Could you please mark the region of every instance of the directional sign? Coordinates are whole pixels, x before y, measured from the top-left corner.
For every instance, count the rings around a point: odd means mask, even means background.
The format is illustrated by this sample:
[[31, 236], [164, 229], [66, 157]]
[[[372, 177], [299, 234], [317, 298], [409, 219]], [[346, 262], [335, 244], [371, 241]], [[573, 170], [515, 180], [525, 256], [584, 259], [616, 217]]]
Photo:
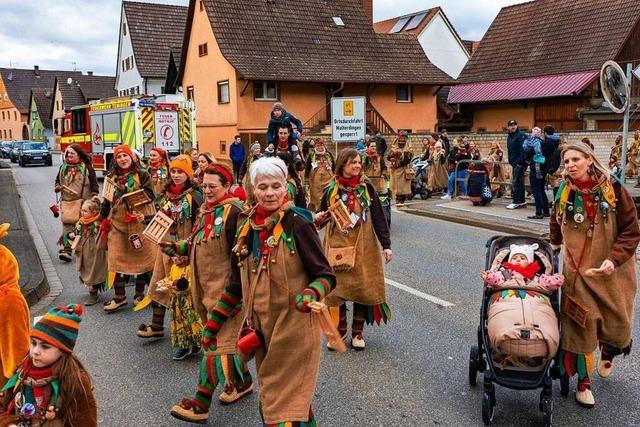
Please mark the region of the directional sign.
[[366, 131], [366, 120], [365, 97], [335, 97], [331, 99], [332, 125], [332, 138], [334, 142], [345, 142], [356, 141], [360, 139], [364, 139]]

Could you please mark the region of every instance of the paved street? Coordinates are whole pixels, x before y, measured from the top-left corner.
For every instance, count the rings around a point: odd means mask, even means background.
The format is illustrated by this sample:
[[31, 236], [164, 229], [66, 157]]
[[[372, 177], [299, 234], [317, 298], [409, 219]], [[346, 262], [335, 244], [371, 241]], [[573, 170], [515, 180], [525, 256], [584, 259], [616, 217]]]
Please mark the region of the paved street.
[[[489, 231], [401, 213], [393, 213], [392, 238], [395, 259], [387, 268], [387, 279], [453, 304], [447, 308], [393, 286], [388, 286], [389, 302], [395, 316], [388, 326], [364, 329], [368, 349], [360, 353], [350, 351], [345, 354], [323, 353], [314, 409], [322, 426], [364, 426], [481, 425], [481, 387], [470, 388], [467, 381], [469, 347], [475, 340], [481, 291], [478, 273], [484, 264], [486, 240], [494, 233]], [[101, 426], [185, 426], [169, 416], [169, 407], [183, 396], [192, 395], [195, 389], [199, 358], [179, 362], [171, 361], [170, 340], [144, 341], [134, 335], [138, 324], [150, 321], [151, 310], [135, 313], [130, 308], [109, 316], [97, 305], [86, 309], [76, 352], [93, 376]], [[614, 375], [608, 380], [594, 379], [595, 409], [580, 409], [572, 398], [560, 398], [558, 385], [554, 387], [556, 425], [640, 425], [640, 392], [637, 387], [640, 381], [640, 356], [635, 352], [625, 360], [620, 359]], [[81, 302], [86, 292], [77, 279], [75, 265], [58, 263], [56, 242], [60, 226], [47, 207], [54, 202], [53, 183], [59, 160], [57, 154], [52, 167], [21, 168], [12, 165], [19, 191], [25, 196], [64, 287], [55, 304]], [[495, 425], [541, 425], [542, 417], [538, 410], [538, 392], [519, 392], [498, 388]], [[213, 403], [209, 426], [259, 426], [256, 393], [229, 408]], [[638, 339], [639, 326], [636, 319], [635, 335]], [[134, 289], [128, 288], [130, 300]]]

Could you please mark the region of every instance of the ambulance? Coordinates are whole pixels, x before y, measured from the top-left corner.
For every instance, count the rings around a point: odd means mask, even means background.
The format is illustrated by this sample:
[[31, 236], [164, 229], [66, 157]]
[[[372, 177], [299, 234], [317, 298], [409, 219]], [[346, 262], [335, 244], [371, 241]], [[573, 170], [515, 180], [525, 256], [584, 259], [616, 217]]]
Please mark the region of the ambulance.
[[147, 159], [152, 148], [159, 147], [167, 151], [170, 157], [187, 152], [192, 148], [197, 148], [194, 104], [190, 101], [185, 101], [181, 95], [158, 95], [160, 96], [122, 97], [93, 101], [86, 105], [76, 106], [65, 112], [65, 132], [59, 141], [63, 151], [72, 143], [80, 144], [91, 157], [93, 166], [96, 171], [106, 171], [112, 162], [114, 146], [125, 144], [142, 155], [143, 159]]

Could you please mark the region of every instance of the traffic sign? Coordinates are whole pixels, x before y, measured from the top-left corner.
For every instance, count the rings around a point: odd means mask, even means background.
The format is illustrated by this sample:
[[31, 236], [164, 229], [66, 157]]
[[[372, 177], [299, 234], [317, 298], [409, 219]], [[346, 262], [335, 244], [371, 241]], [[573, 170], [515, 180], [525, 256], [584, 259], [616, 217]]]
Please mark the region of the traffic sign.
[[366, 131], [366, 120], [365, 97], [333, 97], [331, 100], [331, 112], [332, 138], [334, 142], [348, 142], [357, 141], [360, 139], [364, 139]]

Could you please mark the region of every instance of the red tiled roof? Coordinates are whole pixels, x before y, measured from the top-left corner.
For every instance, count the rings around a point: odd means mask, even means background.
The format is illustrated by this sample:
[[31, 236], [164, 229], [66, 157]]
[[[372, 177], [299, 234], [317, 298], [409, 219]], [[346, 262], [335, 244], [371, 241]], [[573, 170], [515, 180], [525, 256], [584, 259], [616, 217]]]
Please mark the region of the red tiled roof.
[[453, 104], [474, 103], [504, 101], [569, 96], [582, 92], [586, 87], [596, 79], [599, 74], [599, 70], [549, 76], [546, 76], [478, 83], [464, 84], [453, 87], [448, 95], [448, 103]]
[[581, 72], [599, 69], [604, 62], [616, 58], [640, 18], [640, 0], [536, 0], [530, 2], [504, 7], [496, 17], [458, 79], [459, 83], [474, 83]]
[[[377, 22], [373, 24], [374, 31], [378, 33], [388, 33], [396, 24], [400, 19], [419, 15], [425, 13], [426, 15], [415, 29], [408, 30], [404, 30], [404, 28], [400, 31], [401, 33], [419, 35], [432, 19], [441, 9], [440, 7], [433, 8], [400, 16]], [[405, 25], [405, 29], [410, 20]]]
[[[376, 34], [364, 11], [360, 0], [327, 1], [323, 0], [278, 0], [272, 3], [254, 0], [203, 0], [217, 42], [224, 57], [238, 72], [241, 77], [248, 80], [262, 80], [316, 82], [439, 84], [453, 84], [454, 80], [429, 61], [415, 36], [408, 34]], [[193, 13], [197, 7], [197, 1], [191, 0], [185, 40], [188, 40]], [[337, 26], [332, 17], [340, 17], [345, 26]], [[182, 57], [182, 66], [187, 55], [184, 49]], [[181, 66], [179, 81], [185, 67]]]

